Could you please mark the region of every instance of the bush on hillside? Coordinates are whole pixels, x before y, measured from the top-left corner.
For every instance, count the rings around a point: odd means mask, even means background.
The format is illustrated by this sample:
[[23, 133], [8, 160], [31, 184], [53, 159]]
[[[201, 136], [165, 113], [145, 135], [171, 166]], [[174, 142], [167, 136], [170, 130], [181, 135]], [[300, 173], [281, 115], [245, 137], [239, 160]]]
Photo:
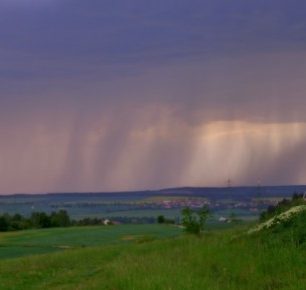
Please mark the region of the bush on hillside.
[[303, 197], [303, 194], [298, 193], [294, 193], [291, 199], [284, 199], [279, 202], [274, 206], [269, 206], [266, 211], [262, 212], [260, 216], [260, 222], [262, 222], [266, 221], [271, 218], [284, 212], [295, 206], [301, 205], [305, 205], [306, 203], [306, 202]]

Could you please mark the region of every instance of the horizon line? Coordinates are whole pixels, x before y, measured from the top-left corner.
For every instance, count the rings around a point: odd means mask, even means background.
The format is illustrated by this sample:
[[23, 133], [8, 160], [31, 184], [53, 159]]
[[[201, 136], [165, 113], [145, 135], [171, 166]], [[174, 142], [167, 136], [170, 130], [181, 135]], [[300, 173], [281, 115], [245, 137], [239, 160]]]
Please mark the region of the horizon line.
[[261, 185], [240, 185], [234, 186], [236, 185], [226, 186], [186, 186], [172, 187], [168, 187], [156, 189], [141, 189], [135, 190], [101, 191], [76, 191], [58, 192], [24, 193], [0, 193], [0, 197], [15, 196], [21, 196], [44, 195], [59, 195], [80, 194], [111, 194], [130, 193], [135, 192], [133, 193], [148, 192], [160, 192], [170, 190], [196, 189], [219, 189], [242, 188], [261, 188], [266, 187], [264, 188], [279, 187], [306, 187], [306, 184], [295, 184], [269, 185], [265, 185], [259, 184]]

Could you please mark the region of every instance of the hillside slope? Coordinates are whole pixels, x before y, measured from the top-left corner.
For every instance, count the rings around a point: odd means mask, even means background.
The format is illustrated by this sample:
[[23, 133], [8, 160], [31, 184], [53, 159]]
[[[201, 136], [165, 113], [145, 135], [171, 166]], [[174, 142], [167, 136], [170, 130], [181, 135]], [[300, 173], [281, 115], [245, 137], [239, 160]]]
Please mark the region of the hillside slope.
[[[297, 216], [305, 211], [306, 211], [306, 205], [301, 205], [297, 206], [294, 206], [287, 210], [286, 211], [274, 216], [266, 221], [259, 224], [255, 227], [249, 230], [248, 232], [249, 234], [272, 228], [283, 223], [289, 222], [289, 221], [294, 219]], [[305, 220], [305, 224], [306, 226], [306, 222]]]

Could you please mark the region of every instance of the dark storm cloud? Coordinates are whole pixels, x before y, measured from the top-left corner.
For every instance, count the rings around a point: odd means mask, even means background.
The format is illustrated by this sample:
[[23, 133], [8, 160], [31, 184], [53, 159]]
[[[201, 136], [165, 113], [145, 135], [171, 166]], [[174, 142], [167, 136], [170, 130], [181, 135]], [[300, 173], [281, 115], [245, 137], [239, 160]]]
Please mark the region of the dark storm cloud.
[[[53, 0], [47, 5], [37, 6], [37, 1], [27, 1], [27, 8], [24, 3], [20, 7], [15, 3], [13, 7], [4, 2], [0, 4], [0, 26], [1, 48], [0, 55], [8, 57], [10, 62], [2, 59], [7, 66], [12, 62], [13, 66], [8, 70], [8, 74], [27, 75], [30, 79], [33, 72], [38, 76], [68, 72], [72, 74], [88, 72], [86, 67], [109, 64], [134, 64], [144, 62], [162, 62], [185, 57], [190, 58], [200, 55], [212, 55], [237, 53], [262, 50], [300, 48], [305, 46], [305, 12], [306, 4], [302, 1], [187, 1], [158, 0], [154, 1], [64, 1]], [[23, 70], [30, 70], [30, 74], [25, 74]], [[101, 68], [95, 67], [94, 73]], [[14, 62], [15, 58], [19, 59], [18, 63]]]
[[[305, 80], [306, 76], [306, 4], [303, 0], [283, 1], [170, 0], [105, 0], [49, 0], [43, 1], [2, 0], [0, 4], [0, 171], [0, 191], [83, 190], [118, 189], [201, 184], [201, 177], [208, 173], [206, 184], [219, 184], [215, 176], [218, 172], [220, 180], [228, 178], [228, 173], [219, 166], [229, 147], [235, 156], [234, 163], [228, 158], [228, 167], [236, 167], [238, 183], [252, 183], [259, 178], [268, 183], [289, 183], [300, 182], [305, 160], [297, 158], [306, 150], [305, 143], [295, 136], [304, 136], [306, 116]], [[268, 132], [254, 142], [252, 132], [259, 126]], [[286, 137], [295, 141], [292, 147], [286, 147]], [[260, 167], [266, 159], [270, 162], [260, 174]], [[242, 134], [236, 140], [236, 121]], [[240, 148], [247, 148], [245, 155], [237, 155]], [[290, 164], [290, 174], [286, 175], [286, 164]], [[275, 132], [271, 129], [269, 124], [277, 124]], [[297, 133], [290, 133], [294, 127], [298, 126]], [[217, 122], [228, 122], [222, 128]], [[255, 155], [259, 156], [256, 162], [251, 157]], [[210, 137], [202, 144], [202, 138]], [[259, 153], [267, 149], [267, 155]], [[212, 122], [214, 130], [209, 129]]]
[[[83, 96], [94, 99], [98, 97], [108, 102], [112, 93], [107, 92], [110, 82], [116, 83], [121, 79], [135, 77], [128, 86], [132, 87], [140, 84], [145, 73], [160, 66], [169, 67], [164, 83], [160, 84], [155, 80], [156, 86], [160, 86], [169, 91], [166, 82], [171, 82], [186, 93], [161, 94], [150, 96], [150, 92], [142, 94], [141, 98], [145, 100], [180, 101], [185, 105], [189, 103], [222, 103], [226, 105], [240, 98], [244, 99], [242, 103], [255, 100], [248, 86], [244, 91], [240, 87], [247, 84], [239, 84], [239, 89], [229, 88], [229, 93], [225, 98], [209, 91], [204, 95], [203, 91], [187, 93], [188, 89], [199, 88], [201, 83], [224, 81], [227, 88], [232, 81], [233, 87], [245, 80], [244, 74], [254, 75], [254, 80], [258, 82], [257, 75], [265, 71], [286, 70], [289, 61], [280, 57], [273, 57], [270, 65], [266, 64], [269, 55], [263, 59], [261, 54], [292, 53], [305, 51], [306, 5], [303, 1], [195, 1], [139, 1], [60, 1], [56, 0], [43, 2], [14, 0], [0, 2], [0, 75], [1, 97], [14, 99], [18, 96], [34, 98], [56, 98], [77, 99], [78, 92], [83, 91]], [[203, 67], [198, 72], [203, 77], [188, 73], [176, 76], [175, 65], [193, 62]], [[239, 60], [230, 62], [221, 60], [227, 58], [234, 58], [241, 55], [252, 57], [240, 66]], [[138, 94], [125, 96], [126, 92], [116, 91], [116, 95], [122, 95], [121, 100], [128, 101], [139, 98]], [[304, 64], [301, 60], [292, 70], [299, 72]], [[272, 77], [271, 82], [272, 86], [277, 87], [278, 83]], [[108, 82], [101, 90], [98, 82]], [[83, 87], [96, 88], [95, 94]], [[255, 98], [264, 99], [271, 97], [259, 95]], [[282, 82], [288, 77], [284, 72]], [[236, 81], [230, 77], [236, 74]], [[75, 88], [81, 84], [83, 89]], [[147, 78], [144, 82], [153, 82]], [[290, 78], [291, 72], [287, 71]]]

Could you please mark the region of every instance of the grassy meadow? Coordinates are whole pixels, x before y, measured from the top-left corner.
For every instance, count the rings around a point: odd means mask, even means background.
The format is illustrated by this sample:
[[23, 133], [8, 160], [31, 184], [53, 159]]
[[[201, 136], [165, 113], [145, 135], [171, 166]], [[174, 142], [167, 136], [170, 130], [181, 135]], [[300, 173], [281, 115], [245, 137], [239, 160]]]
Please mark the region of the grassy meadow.
[[[1, 243], [10, 242], [12, 246], [16, 246], [35, 243], [48, 246], [53, 245], [70, 245], [74, 247], [52, 253], [33, 255], [11, 259], [6, 258], [0, 261], [0, 289], [103, 289], [107, 290], [132, 289], [136, 290], [149, 289], [180, 289], [184, 290], [193, 289], [218, 289], [222, 290], [231, 289], [235, 290], [240, 289], [289, 289], [296, 290], [306, 288], [306, 248], [289, 242], [284, 243], [277, 235], [262, 236], [258, 235], [246, 236], [246, 229], [217, 230], [206, 232], [202, 237], [192, 236], [181, 234], [177, 228], [157, 225], [141, 226], [119, 226], [99, 228], [93, 234], [93, 228], [81, 230], [77, 228], [58, 230], [41, 230], [1, 235]], [[81, 247], [85, 242], [87, 247]]]

